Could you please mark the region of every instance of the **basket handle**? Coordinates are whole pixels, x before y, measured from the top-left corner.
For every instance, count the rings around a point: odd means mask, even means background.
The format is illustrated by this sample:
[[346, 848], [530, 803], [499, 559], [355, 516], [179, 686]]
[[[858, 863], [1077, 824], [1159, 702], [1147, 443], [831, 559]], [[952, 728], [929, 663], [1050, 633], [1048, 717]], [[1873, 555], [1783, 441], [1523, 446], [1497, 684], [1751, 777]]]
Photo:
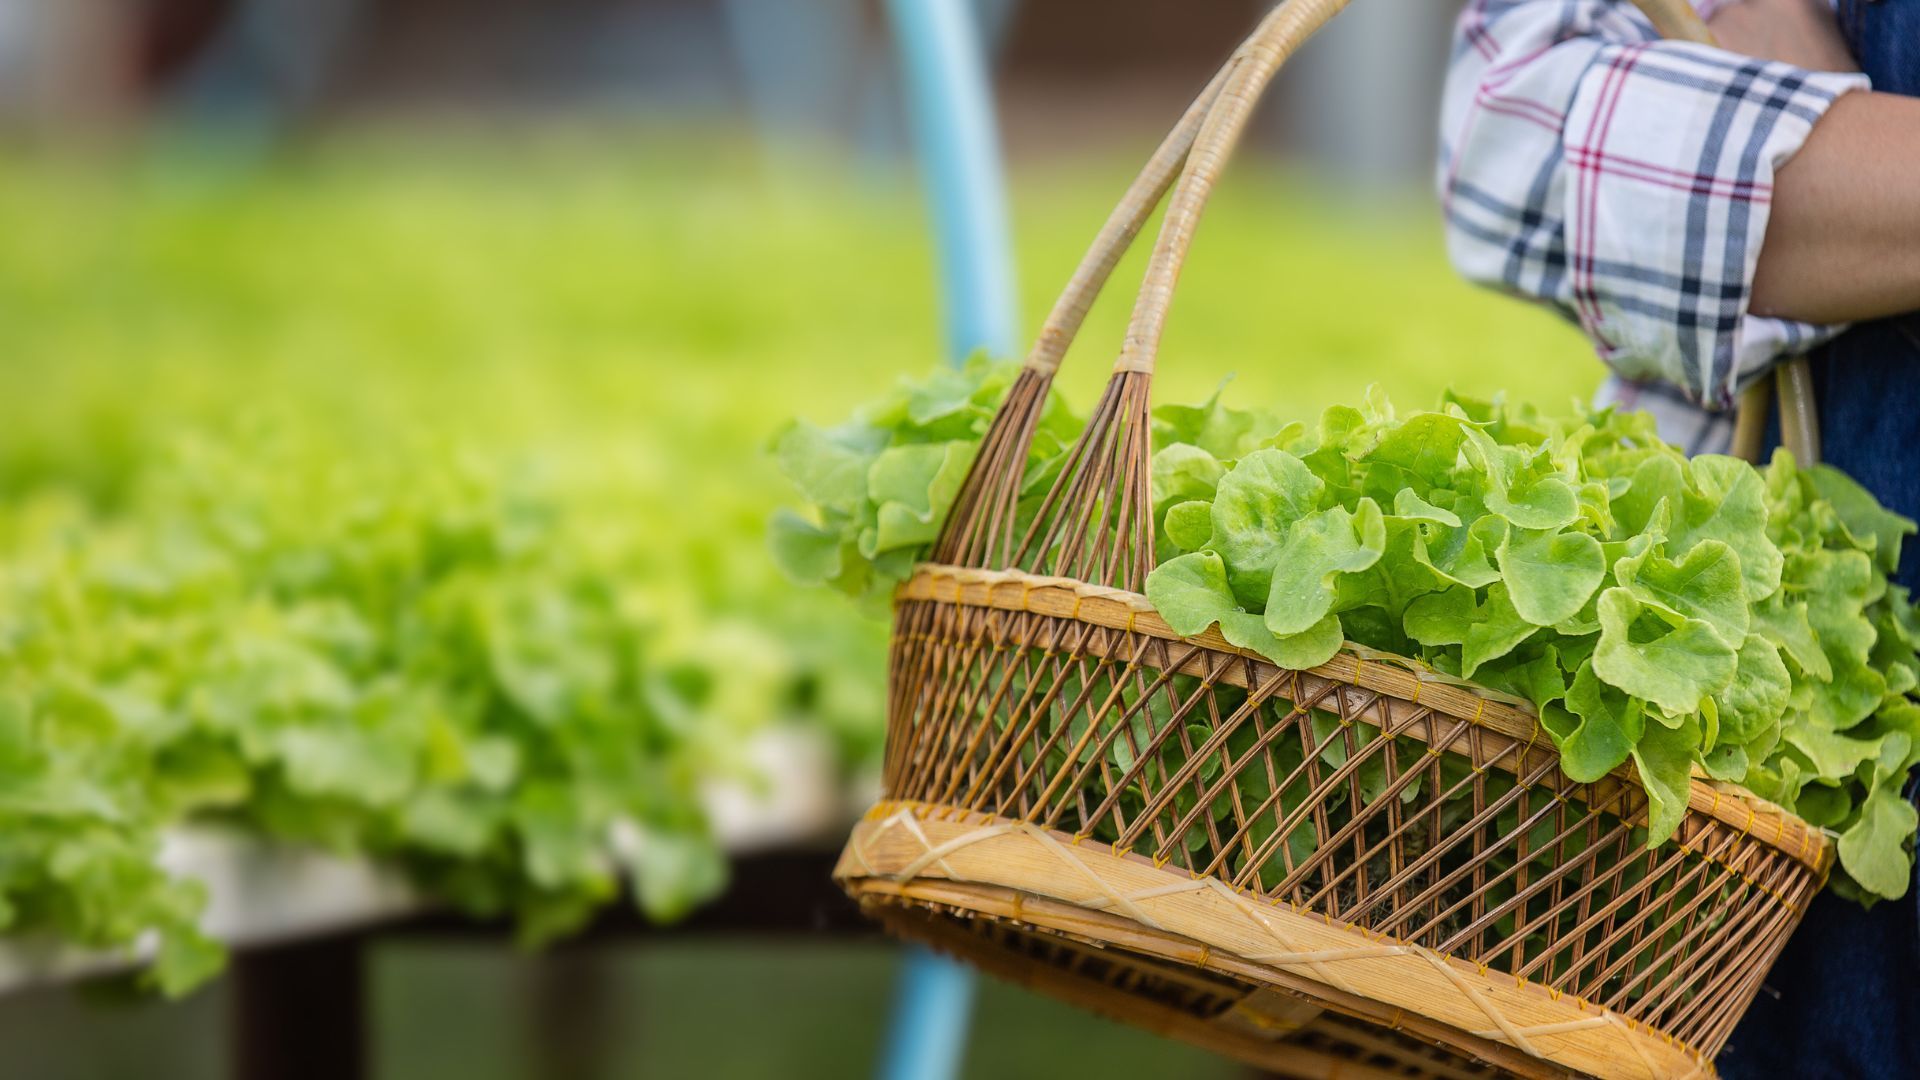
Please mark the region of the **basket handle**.
[[1173, 192], [1133, 311], [1115, 371], [1151, 374], [1175, 285], [1202, 211], [1257, 102], [1283, 62], [1308, 38], [1348, 4], [1349, 0], [1285, 0], [1268, 13], [1236, 54], [1235, 61], [1201, 127]]
[[1110, 214], [1045, 319], [1024, 365], [1047, 376], [1055, 372], [1081, 328], [1091, 307], [1120, 261], [1178, 176], [1204, 120], [1219, 92], [1237, 63], [1237, 56], [1221, 68], [1192, 102], [1137, 175]]
[[[1284, 0], [1268, 14], [1227, 65], [1208, 88], [1215, 95], [1188, 150], [1135, 305], [1115, 371], [1152, 374], [1176, 282], [1190, 247], [1198, 220], [1257, 103], [1281, 65], [1319, 28], [1346, 6], [1349, 0]], [[1804, 357], [1783, 362], [1779, 378], [1764, 377], [1741, 397], [1734, 452], [1757, 463], [1767, 407], [1766, 382], [1778, 382], [1783, 442], [1802, 464], [1818, 461], [1819, 439], [1809, 371]], [[1688, 0], [1632, 0], [1665, 38], [1712, 45], [1712, 35]], [[1117, 220], [1127, 208], [1125, 203], [1114, 212]]]

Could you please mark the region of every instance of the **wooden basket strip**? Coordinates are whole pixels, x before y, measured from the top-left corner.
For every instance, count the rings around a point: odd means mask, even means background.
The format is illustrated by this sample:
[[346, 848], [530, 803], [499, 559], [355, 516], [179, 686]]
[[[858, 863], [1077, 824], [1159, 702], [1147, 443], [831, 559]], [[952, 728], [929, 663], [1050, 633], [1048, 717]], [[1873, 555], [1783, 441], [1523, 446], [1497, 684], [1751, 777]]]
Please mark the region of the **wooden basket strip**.
[[1426, 1039], [1415, 1043], [1404, 1034], [1404, 1012], [1388, 1016], [1384, 1024], [1357, 1022], [1342, 1013], [1327, 1011], [1319, 1022], [1308, 1029], [1306, 1037], [1324, 1036], [1349, 1045], [1361, 1055], [1382, 1055], [1405, 1063], [1402, 1068], [1453, 1080], [1473, 1080], [1506, 1075], [1482, 1060], [1468, 1061]]
[[[1432, 1076], [1449, 1080], [1473, 1080], [1488, 1076], [1566, 1077], [1566, 1071], [1532, 1059], [1503, 1044], [1448, 1029], [1419, 1014], [1346, 993], [1283, 970], [1257, 965], [1217, 951], [1203, 942], [1154, 930], [1119, 916], [1004, 887], [931, 878], [904, 881], [854, 877], [842, 881], [865, 907], [922, 905], [960, 919], [1004, 921], [1064, 941], [1083, 942], [1107, 953], [1146, 957], [1232, 977], [1253, 986], [1277, 986], [1277, 993], [1323, 1003], [1341, 1011], [1297, 1031], [1309, 1037], [1321, 1033], [1368, 1053], [1397, 1059], [1396, 1068], [1419, 1067], [1423, 1072], [1396, 1072], [1394, 1076]], [[1448, 1052], [1447, 1046], [1458, 1046], [1476, 1062], [1496, 1063], [1502, 1071], [1492, 1072]], [[1418, 1047], [1392, 1041], [1403, 1032], [1420, 1040]], [[1292, 1050], [1298, 1041], [1285, 1041], [1282, 1047]], [[1371, 1029], [1352, 1022], [1348, 1016], [1364, 1021]], [[1096, 999], [1088, 1004], [1097, 1010], [1103, 1007]], [[1196, 1039], [1203, 1046], [1211, 1046], [1211, 1039]]]
[[[1196, 972], [1213, 957], [1206, 945], [1148, 930], [1134, 922], [997, 886], [921, 878], [911, 883], [858, 877], [847, 882], [864, 911], [904, 938], [932, 945], [988, 971], [1114, 1019], [1130, 1022], [1291, 1078], [1345, 1080], [1351, 1076], [1398, 1080], [1478, 1080], [1510, 1074], [1455, 1055], [1431, 1039], [1408, 1038], [1428, 1021], [1363, 999], [1353, 999], [1362, 1022], [1325, 1010], [1315, 995], [1276, 990], [1242, 974], [1226, 974], [1234, 959], [1208, 966], [1207, 976], [1231, 984], [1238, 998], [1223, 1011], [1166, 1005], [1137, 993], [1140, 984], [1174, 982], [1182, 972]], [[1043, 944], [1086, 963], [1047, 963], [1013, 950], [1010, 939]], [[1521, 1074], [1547, 1074], [1504, 1045], [1484, 1043], [1489, 1058], [1511, 1055]], [[1125, 971], [1105, 977], [1082, 974], [1092, 964]], [[981, 928], [1000, 928], [998, 939], [986, 937]], [[1271, 971], [1282, 983], [1293, 976]]]
[[1118, 855], [1031, 824], [982, 818], [965, 821], [920, 816], [920, 807], [884, 803], [855, 829], [835, 874], [842, 879], [877, 878], [899, 883], [931, 878], [984, 883], [1051, 898], [1089, 913], [1105, 912], [1159, 933], [1197, 941], [1212, 954], [1202, 966], [1221, 969], [1229, 956], [1258, 968], [1286, 972], [1322, 987], [1416, 1014], [1445, 1027], [1600, 1077], [1638, 1080], [1703, 1075], [1707, 1059], [1696, 1050], [1598, 1005], [1472, 965], [1427, 948], [1233, 890], [1216, 879], [1162, 870], [1139, 856]]
[[[1062, 578], [963, 567], [923, 566], [897, 592], [896, 599], [1035, 613], [1169, 641], [1198, 643], [1210, 652], [1246, 657], [1271, 670], [1271, 662], [1229, 643], [1213, 628], [1187, 639], [1174, 632], [1142, 596]], [[1549, 741], [1541, 739], [1535, 715], [1513, 700], [1450, 677], [1405, 658], [1348, 652], [1305, 673], [1304, 685], [1317, 689], [1327, 682], [1389, 695], [1400, 702], [1433, 709], [1530, 745], [1517, 768], [1530, 768], [1537, 755], [1558, 761]], [[1689, 798], [1690, 809], [1726, 823], [1792, 855], [1820, 874], [1831, 866], [1832, 848], [1825, 835], [1786, 811], [1732, 785], [1714, 784], [1696, 777]], [[1249, 685], [1245, 669], [1228, 668], [1217, 680], [1239, 686]], [[1389, 706], [1382, 702], [1369, 711], [1377, 726], [1389, 726]], [[1614, 773], [1617, 780], [1638, 787], [1637, 776], [1624, 765]], [[1185, 673], [1205, 676], [1213, 673], [1196, 659], [1181, 668]], [[1094, 652], [1105, 642], [1088, 637], [1085, 647]]]
[[844, 879], [845, 886], [863, 899], [884, 898], [928, 902], [948, 908], [965, 917], [985, 917], [1011, 920], [1053, 934], [1099, 946], [1111, 946], [1283, 988], [1284, 992], [1322, 1001], [1344, 1013], [1370, 1022], [1388, 1034], [1404, 1031], [1425, 1040], [1431, 1046], [1458, 1046], [1478, 1060], [1498, 1063], [1505, 1070], [1525, 1076], [1564, 1077], [1567, 1070], [1552, 1067], [1502, 1044], [1445, 1027], [1418, 1013], [1338, 990], [1311, 978], [1257, 964], [1216, 950], [1205, 942], [1149, 928], [1124, 917], [1017, 890], [992, 885], [924, 877], [908, 881], [857, 877]]
[[[1262, 997], [1282, 997], [1271, 990], [1250, 989], [1236, 981], [1232, 992], [1240, 998], [1212, 1019], [1136, 994], [1115, 992], [1115, 986], [1082, 976], [1066, 965], [1036, 960], [1004, 947], [986, 942], [959, 920], [915, 914], [913, 906], [877, 901], [877, 895], [862, 896], [863, 908], [897, 934], [954, 955], [997, 976], [1126, 1023], [1197, 1044], [1250, 1065], [1296, 1080], [1407, 1080], [1405, 1071], [1390, 1071], [1303, 1047], [1285, 1039], [1305, 1026], [1287, 1021], [1280, 1010], [1262, 1010]], [[1124, 961], [1145, 976], [1165, 982], [1185, 981], [1200, 984], [1203, 993], [1220, 989], [1196, 980], [1181, 966], [1128, 956]], [[1111, 963], [1119, 959], [1114, 950], [1088, 945], [1067, 935], [1048, 935], [1056, 949]], [[1469, 1080], [1473, 1074], [1461, 1071], [1452, 1075]], [[1007, 890], [994, 890], [1003, 897], [1019, 895]]]

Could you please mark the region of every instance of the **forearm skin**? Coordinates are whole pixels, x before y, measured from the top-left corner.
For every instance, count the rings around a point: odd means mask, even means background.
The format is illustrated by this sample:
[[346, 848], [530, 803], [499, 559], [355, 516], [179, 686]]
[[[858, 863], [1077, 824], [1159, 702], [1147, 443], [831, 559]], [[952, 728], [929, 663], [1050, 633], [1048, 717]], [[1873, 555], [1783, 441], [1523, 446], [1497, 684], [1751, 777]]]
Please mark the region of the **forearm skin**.
[[1860, 92], [1843, 95], [1814, 127], [1806, 143], [1775, 175], [1771, 212], [1758, 263], [1750, 309], [1754, 314], [1821, 323], [1865, 321], [1920, 309], [1920, 98]]

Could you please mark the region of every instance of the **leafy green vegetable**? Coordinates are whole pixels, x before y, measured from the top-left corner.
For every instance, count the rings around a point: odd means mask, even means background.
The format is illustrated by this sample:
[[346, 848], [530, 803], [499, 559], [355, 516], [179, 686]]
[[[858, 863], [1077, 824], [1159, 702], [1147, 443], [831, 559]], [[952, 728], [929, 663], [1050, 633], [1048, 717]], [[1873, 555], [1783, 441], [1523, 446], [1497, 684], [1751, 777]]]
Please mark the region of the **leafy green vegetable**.
[[1277, 449], [1261, 449], [1241, 460], [1220, 481], [1212, 506], [1213, 543], [1226, 563], [1234, 594], [1250, 607], [1264, 607], [1273, 586], [1273, 572], [1283, 544], [1295, 525], [1317, 510], [1327, 487], [1298, 457]]
[[1645, 724], [1642, 737], [1632, 750], [1633, 760], [1651, 804], [1649, 838], [1663, 839], [1672, 835], [1684, 817], [1690, 791], [1690, 767], [1702, 742], [1700, 724], [1697, 715], [1689, 715], [1671, 727], [1663, 723]]
[[1497, 551], [1498, 564], [1517, 612], [1532, 625], [1550, 626], [1576, 616], [1586, 605], [1607, 572], [1601, 544], [1593, 537], [1581, 532], [1532, 531], [1512, 528]]
[[[1158, 409], [1151, 477], [1162, 563], [1146, 580], [1146, 595], [1177, 632], [1194, 635], [1216, 625], [1227, 640], [1292, 668], [1322, 663], [1350, 639], [1532, 700], [1571, 777], [1591, 781], [1631, 761], [1651, 800], [1648, 842], [1664, 842], [1683, 818], [1693, 771], [1746, 785], [1838, 831], [1842, 888], [1870, 898], [1902, 895], [1911, 861], [1913, 814], [1898, 789], [1920, 757], [1919, 625], [1905, 592], [1886, 582], [1911, 525], [1833, 469], [1801, 470], [1782, 452], [1764, 473], [1739, 460], [1711, 455], [1690, 459], [1655, 438], [1647, 418], [1604, 410], [1550, 418], [1529, 409], [1449, 397], [1437, 410], [1400, 414], [1375, 393], [1362, 406], [1329, 408], [1311, 434], [1298, 424], [1276, 431], [1220, 403]], [[1059, 445], [1036, 446], [1036, 472]], [[820, 469], [790, 469], [803, 482]]]
[[[796, 583], [828, 585], [872, 603], [883, 603], [923, 549], [932, 544], [960, 488], [998, 404], [1019, 368], [977, 356], [960, 370], [941, 368], [921, 380], [902, 380], [890, 396], [862, 410], [851, 420], [830, 430], [795, 421], [777, 436], [772, 447], [775, 460], [809, 505], [806, 513], [782, 510], [770, 528], [769, 547], [776, 562]], [[1055, 396], [1050, 396], [1034, 438], [1032, 477], [1037, 480], [1077, 433], [1077, 423]], [[1156, 484], [1166, 484], [1172, 498], [1185, 493], [1212, 495], [1207, 454], [1190, 447], [1190, 461], [1171, 463]]]
[[1309, 515], [1293, 523], [1276, 553], [1270, 569], [1271, 583], [1265, 607], [1265, 623], [1275, 635], [1295, 634], [1308, 629], [1330, 614], [1338, 596], [1335, 586], [1340, 575], [1362, 573], [1378, 562], [1385, 548], [1385, 524], [1377, 504], [1363, 497], [1355, 514], [1341, 506]]
[[1601, 631], [1593, 652], [1594, 673], [1612, 686], [1655, 705], [1675, 716], [1696, 712], [1705, 700], [1724, 689], [1733, 679], [1736, 654], [1705, 621], [1682, 617], [1669, 621], [1656, 610], [1642, 605], [1628, 589], [1617, 587], [1602, 593], [1599, 604]]
[[1541, 715], [1562, 751], [1562, 767], [1571, 778], [1584, 782], [1595, 781], [1626, 760], [1645, 732], [1644, 703], [1603, 681], [1596, 673], [1591, 659], [1580, 665], [1564, 695], [1565, 708], [1578, 722], [1553, 723], [1556, 713], [1549, 705]]

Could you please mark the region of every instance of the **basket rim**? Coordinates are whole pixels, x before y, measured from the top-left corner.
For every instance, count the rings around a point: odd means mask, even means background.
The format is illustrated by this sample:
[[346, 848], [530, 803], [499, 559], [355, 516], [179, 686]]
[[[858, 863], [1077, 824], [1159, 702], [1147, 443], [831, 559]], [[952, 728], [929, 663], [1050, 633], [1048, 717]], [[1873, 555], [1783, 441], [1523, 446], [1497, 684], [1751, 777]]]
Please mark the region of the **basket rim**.
[[[895, 589], [894, 600], [929, 602], [1038, 614], [1200, 647], [1280, 670], [1269, 658], [1229, 643], [1214, 626], [1196, 635], [1181, 635], [1168, 626], [1144, 595], [1063, 577], [1041, 575], [1015, 569], [998, 570], [925, 562]], [[1338, 655], [1306, 673], [1426, 707], [1527, 743], [1529, 753], [1559, 754], [1551, 739], [1540, 740], [1541, 726], [1531, 706], [1511, 696], [1441, 673], [1415, 660], [1346, 642]], [[1696, 765], [1690, 782], [1689, 811], [1709, 816], [1795, 859], [1825, 879], [1836, 854], [1827, 834], [1785, 809], [1737, 785], [1708, 779]], [[1630, 760], [1610, 772], [1609, 779], [1645, 790]]]
[[[854, 827], [833, 873], [851, 895], [894, 894], [1141, 949], [1161, 958], [1314, 996], [1336, 1009], [1338, 999], [1370, 1001], [1407, 1016], [1413, 1013], [1486, 1049], [1498, 1048], [1590, 1075], [1625, 1080], [1715, 1075], [1711, 1058], [1672, 1035], [1574, 995], [1483, 968], [1454, 956], [1167, 867], [1140, 855], [1023, 822], [936, 804], [882, 800]], [[988, 893], [1011, 890], [1004, 902]]]

